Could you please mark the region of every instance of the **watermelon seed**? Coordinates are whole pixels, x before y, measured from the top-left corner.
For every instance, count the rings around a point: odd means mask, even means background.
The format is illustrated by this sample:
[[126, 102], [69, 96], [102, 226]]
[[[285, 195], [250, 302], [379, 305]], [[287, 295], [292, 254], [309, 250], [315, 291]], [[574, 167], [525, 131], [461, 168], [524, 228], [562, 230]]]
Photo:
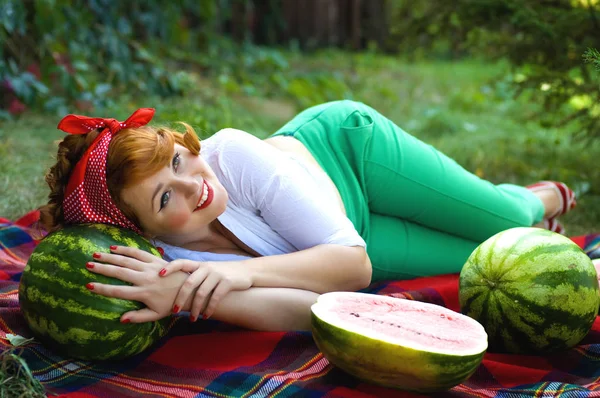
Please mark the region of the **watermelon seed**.
[[[402, 325], [396, 324], [397, 323], [386, 322], [382, 320], [379, 320], [371, 319], [372, 322], [376, 322], [380, 324], [387, 324], [390, 326], [394, 326], [397, 328], [401, 329], [405, 329], [406, 328]], [[361, 317], [359, 313], [352, 312], [348, 314], [358, 318]], [[409, 329], [407, 330], [411, 331], [417, 335], [421, 335], [424, 333]], [[441, 339], [439, 338], [441, 337], [428, 335], [429, 336], [436, 339]], [[443, 318], [446, 318], [446, 315], [442, 314], [439, 315]], [[447, 319], [451, 320], [453, 319], [449, 316], [448, 315]]]

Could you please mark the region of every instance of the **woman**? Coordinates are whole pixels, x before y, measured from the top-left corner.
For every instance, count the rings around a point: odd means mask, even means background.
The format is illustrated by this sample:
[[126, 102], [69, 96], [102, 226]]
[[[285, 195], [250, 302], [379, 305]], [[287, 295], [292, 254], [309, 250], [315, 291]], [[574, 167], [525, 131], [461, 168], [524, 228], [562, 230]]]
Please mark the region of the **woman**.
[[575, 206], [575, 194], [562, 183], [542, 182], [526, 188], [508, 184], [494, 185], [464, 170], [456, 162], [408, 134], [372, 108], [353, 101], [337, 101], [305, 110], [264, 142], [241, 130], [223, 129], [201, 143], [189, 125], [184, 136], [170, 130], [145, 126], [154, 115], [151, 109], [140, 109], [125, 122], [68, 115], [58, 126], [70, 134], [60, 145], [56, 164], [46, 176], [51, 189], [49, 204], [42, 209], [42, 224], [50, 231], [70, 223], [103, 222], [131, 229], [153, 240], [164, 252], [164, 260], [129, 247], [111, 247], [111, 253], [97, 253], [86, 266], [90, 271], [128, 281], [133, 286], [116, 286], [94, 283], [86, 286], [98, 294], [144, 302], [146, 309], [123, 314], [120, 322], [146, 322], [188, 309], [193, 322], [201, 315], [260, 330], [308, 329], [310, 320], [309, 308], [319, 293], [338, 290], [360, 290], [374, 281], [458, 272], [473, 249], [489, 236], [511, 227], [536, 225], [557, 229], [557, 217]]

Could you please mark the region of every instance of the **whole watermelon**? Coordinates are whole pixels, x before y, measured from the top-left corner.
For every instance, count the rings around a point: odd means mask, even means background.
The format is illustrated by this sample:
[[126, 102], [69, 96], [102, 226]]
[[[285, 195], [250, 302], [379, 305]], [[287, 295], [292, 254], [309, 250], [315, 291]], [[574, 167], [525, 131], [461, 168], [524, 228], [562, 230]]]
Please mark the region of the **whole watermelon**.
[[452, 388], [469, 378], [480, 365], [487, 347], [487, 337], [483, 327], [473, 319], [438, 305], [410, 300], [371, 294], [352, 292], [333, 292], [320, 295], [316, 303], [311, 306], [313, 339], [326, 358], [333, 364], [352, 375], [367, 382], [404, 390], [426, 393], [443, 391]]
[[543, 229], [522, 227], [500, 232], [482, 243], [470, 256], [460, 273], [459, 292], [461, 312], [479, 321], [487, 331], [491, 351], [527, 354], [540, 354], [568, 349], [578, 344], [589, 332], [598, 313], [599, 305], [599, 287], [596, 272], [591, 260], [573, 241], [561, 235]]
[[89, 282], [122, 285], [126, 282], [93, 273], [86, 269], [85, 264], [92, 260], [93, 252], [109, 252], [110, 245], [117, 245], [135, 247], [159, 256], [158, 251], [146, 239], [131, 231], [102, 224], [86, 224], [68, 226], [49, 235], [42, 240], [31, 255], [21, 277], [19, 292], [19, 301], [25, 320], [37, 338], [61, 355], [86, 360], [111, 360], [122, 359], [142, 352], [166, 334], [170, 319], [138, 324], [120, 324], [120, 316], [127, 311], [140, 309], [145, 306], [139, 302], [105, 297], [91, 292], [84, 286]]

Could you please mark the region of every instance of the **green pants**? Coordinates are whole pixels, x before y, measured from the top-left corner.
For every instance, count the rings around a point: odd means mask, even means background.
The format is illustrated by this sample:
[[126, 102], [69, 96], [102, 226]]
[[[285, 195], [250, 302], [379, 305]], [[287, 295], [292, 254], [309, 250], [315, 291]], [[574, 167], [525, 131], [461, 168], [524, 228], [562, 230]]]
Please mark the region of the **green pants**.
[[530, 226], [542, 220], [544, 209], [542, 202], [526, 188], [508, 184], [495, 185], [468, 172], [453, 160], [404, 131], [377, 111], [361, 103], [350, 101], [337, 101], [316, 106], [303, 111], [274, 134], [292, 136], [304, 144], [331, 178], [339, 190], [349, 218], [367, 244], [367, 250], [373, 265], [373, 281], [389, 279], [406, 279], [422, 276], [459, 272], [470, 254], [480, 243], [501, 230], [519, 226]]

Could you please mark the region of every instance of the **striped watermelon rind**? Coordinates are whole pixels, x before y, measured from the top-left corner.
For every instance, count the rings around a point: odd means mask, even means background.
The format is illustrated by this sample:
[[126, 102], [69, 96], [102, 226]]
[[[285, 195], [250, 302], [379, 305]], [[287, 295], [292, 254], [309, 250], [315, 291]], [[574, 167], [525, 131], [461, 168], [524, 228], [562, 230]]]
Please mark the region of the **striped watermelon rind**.
[[463, 313], [477, 320], [484, 326], [489, 337], [490, 351], [530, 354], [536, 354], [561, 351], [575, 346], [587, 335], [597, 316], [600, 303], [598, 281], [596, 271], [589, 257], [572, 240], [553, 232], [537, 228], [519, 227], [500, 232], [482, 243], [470, 256], [460, 273], [459, 286], [460, 307]]
[[85, 360], [118, 360], [143, 352], [154, 344], [167, 333], [170, 322], [169, 317], [159, 321], [136, 324], [120, 324], [120, 316], [125, 312], [144, 308], [143, 304], [139, 302], [101, 296], [88, 290], [85, 286], [89, 281], [117, 285], [127, 284], [120, 280], [93, 273], [86, 269], [85, 264], [92, 259], [93, 252], [109, 252], [110, 245], [120, 245], [138, 248], [161, 257], [155, 247], [143, 237], [131, 231], [103, 224], [84, 224], [69, 226], [50, 234], [40, 242], [30, 257], [22, 275], [19, 288], [19, 299], [22, 312], [26, 321], [34, 335], [47, 346], [62, 355]]
[[[479, 367], [487, 348], [487, 341], [482, 326], [471, 320], [472, 326], [476, 330], [481, 330], [479, 340], [471, 342], [475, 348], [468, 353], [454, 353], [451, 348], [437, 353], [435, 348], [427, 349], [409, 344], [401, 345], [397, 343], [367, 336], [358, 332], [340, 327], [328, 318], [326, 309], [332, 297], [364, 297], [365, 302], [371, 300], [369, 294], [350, 292], [334, 292], [320, 295], [318, 301], [311, 307], [312, 319], [312, 336], [318, 348], [331, 363], [348, 373], [367, 382], [387, 387], [422, 393], [438, 392], [447, 390], [467, 380]], [[434, 307], [438, 310], [459, 317], [464, 316], [443, 307], [428, 303], [382, 296], [377, 296], [377, 300], [384, 302], [389, 301], [390, 307], [395, 306], [394, 302], [401, 300], [401, 306], [408, 311], [419, 311]]]

